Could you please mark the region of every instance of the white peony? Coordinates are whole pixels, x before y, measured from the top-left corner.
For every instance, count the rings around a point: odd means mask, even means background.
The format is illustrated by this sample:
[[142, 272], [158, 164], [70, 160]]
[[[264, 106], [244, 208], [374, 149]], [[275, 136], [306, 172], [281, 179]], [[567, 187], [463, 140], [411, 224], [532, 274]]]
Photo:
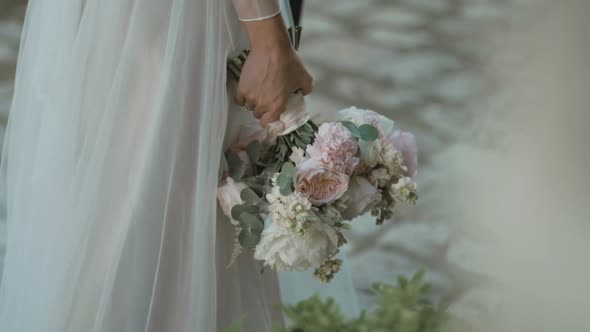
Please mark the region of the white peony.
[[269, 266], [277, 271], [287, 271], [291, 272], [300, 271], [304, 271], [311, 268], [316, 268], [320, 266], [333, 255], [338, 251], [338, 236], [334, 228], [321, 222], [313, 223], [308, 227], [303, 235], [274, 222], [270, 222], [263, 231], [260, 243], [256, 247], [254, 255], [255, 259], [263, 261], [266, 266]]
[[349, 186], [349, 189], [342, 198], [342, 200], [346, 206], [346, 208], [342, 213], [342, 217], [347, 220], [351, 220], [359, 216], [360, 216], [374, 208], [382, 199], [382, 195], [380, 190], [369, 182], [365, 177], [356, 176], [351, 179]]
[[235, 225], [239, 225], [239, 222], [235, 220], [231, 217], [231, 211], [234, 206], [244, 203], [240, 196], [241, 191], [248, 187], [247, 185], [241, 182], [235, 182], [233, 178], [228, 177], [221, 186], [218, 187], [217, 192], [217, 197], [220, 205], [225, 215], [229, 217], [232, 224]]

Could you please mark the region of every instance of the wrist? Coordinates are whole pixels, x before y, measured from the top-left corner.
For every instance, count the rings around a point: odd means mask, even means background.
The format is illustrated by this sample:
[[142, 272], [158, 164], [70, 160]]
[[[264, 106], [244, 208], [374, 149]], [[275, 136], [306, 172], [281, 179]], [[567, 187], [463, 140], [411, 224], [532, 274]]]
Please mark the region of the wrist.
[[277, 15], [270, 18], [258, 21], [244, 22], [247, 30], [250, 42], [251, 50], [261, 50], [267, 52], [275, 52], [288, 51], [292, 49], [291, 41], [285, 25], [281, 15]]

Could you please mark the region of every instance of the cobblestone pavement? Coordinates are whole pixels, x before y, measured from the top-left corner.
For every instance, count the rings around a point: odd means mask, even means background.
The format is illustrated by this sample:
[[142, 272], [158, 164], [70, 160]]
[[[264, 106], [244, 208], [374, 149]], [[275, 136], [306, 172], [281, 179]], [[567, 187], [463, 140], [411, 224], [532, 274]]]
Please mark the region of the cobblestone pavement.
[[421, 196], [418, 206], [401, 210], [394, 222], [377, 228], [368, 219], [355, 221], [348, 252], [354, 281], [364, 307], [370, 307], [372, 299], [367, 288], [375, 281], [392, 282], [398, 274], [410, 274], [424, 266], [429, 271], [427, 275], [437, 294], [454, 304], [453, 309], [467, 319], [476, 319], [494, 307], [494, 301], [490, 287], [497, 282], [476, 260], [481, 249], [481, 232], [464, 227], [452, 198], [453, 188], [452, 177], [461, 171], [466, 176], [476, 176], [476, 170], [469, 170], [463, 160], [467, 158], [482, 160], [489, 157], [485, 151], [488, 141], [486, 136], [492, 134], [485, 124], [499, 116], [494, 110], [500, 101], [486, 102], [494, 92], [494, 82], [487, 78], [483, 64], [487, 59], [486, 54], [495, 51], [494, 46], [502, 42], [502, 25], [508, 22], [514, 3], [507, 0], [381, 0], [356, 1], [323, 0], [307, 2], [303, 21], [304, 33], [301, 50], [316, 79], [315, 107], [321, 111], [336, 109], [352, 105], [375, 110], [391, 116], [398, 126], [415, 134], [420, 148], [420, 171], [417, 179]]
[[[320, 111], [333, 110], [352, 105], [375, 110], [393, 117], [398, 126], [416, 134], [421, 151], [418, 181], [422, 197], [418, 206], [401, 210], [395, 222], [377, 228], [366, 220], [355, 221], [348, 250], [354, 281], [365, 307], [372, 303], [367, 288], [374, 281], [393, 281], [398, 273], [409, 274], [422, 267], [428, 268], [428, 278], [440, 296], [452, 302], [463, 316], [481, 315], [480, 307], [482, 294], [489, 294], [488, 285], [494, 282], [490, 274], [473, 263], [473, 253], [478, 250], [476, 233], [453, 222], [461, 216], [452, 203], [453, 184], [448, 175], [452, 172], [475, 176], [474, 171], [467, 169], [460, 158], [487, 158], [481, 147], [485, 145], [485, 130], [481, 130], [481, 124], [495, 118], [494, 106], [481, 102], [494, 92], [494, 84], [485, 78], [481, 62], [503, 35], [491, 32], [506, 23], [514, 0], [314, 0], [307, 1], [303, 19], [304, 33], [302, 52], [316, 79], [314, 107]], [[22, 13], [22, 7], [11, 8], [0, 4], [0, 109], [3, 123], [7, 115]]]

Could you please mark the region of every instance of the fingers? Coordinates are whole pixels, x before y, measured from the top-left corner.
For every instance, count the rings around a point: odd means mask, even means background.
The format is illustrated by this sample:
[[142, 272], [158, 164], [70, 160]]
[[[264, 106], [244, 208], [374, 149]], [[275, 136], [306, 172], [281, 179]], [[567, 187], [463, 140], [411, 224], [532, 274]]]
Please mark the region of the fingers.
[[242, 106], [245, 105], [246, 101], [246, 97], [245, 94], [240, 91], [238, 91], [234, 99], [235, 103]]
[[254, 116], [258, 119], [261, 119], [264, 114], [266, 113], [265, 108], [263, 106], [259, 106], [253, 109]]
[[269, 124], [274, 122], [280, 120], [280, 118], [281, 112], [268, 112], [264, 114], [263, 114], [260, 120], [262, 126], [265, 127]]

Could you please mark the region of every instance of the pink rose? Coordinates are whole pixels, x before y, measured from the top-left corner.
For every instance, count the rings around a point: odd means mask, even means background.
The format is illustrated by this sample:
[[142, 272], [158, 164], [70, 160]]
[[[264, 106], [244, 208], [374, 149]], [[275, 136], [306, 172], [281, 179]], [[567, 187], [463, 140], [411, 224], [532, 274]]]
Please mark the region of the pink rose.
[[382, 199], [382, 195], [380, 190], [369, 182], [365, 177], [356, 176], [351, 179], [347, 192], [341, 197], [347, 209], [342, 212], [342, 215], [345, 220], [351, 220], [366, 213], [375, 207]]
[[295, 185], [295, 190], [305, 194], [311, 203], [316, 206], [334, 202], [342, 196], [347, 191], [349, 180], [349, 175], [329, 169], [322, 163], [314, 159], [306, 159], [296, 168]]
[[217, 192], [217, 197], [220, 205], [225, 215], [229, 217], [232, 224], [236, 225], [240, 224], [231, 217], [231, 212], [232, 208], [236, 205], [242, 204], [243, 202], [240, 195], [242, 190], [247, 189], [247, 185], [241, 182], [236, 182], [230, 177], [228, 177], [221, 186], [218, 187]]
[[349, 130], [340, 123], [330, 122], [321, 125], [317, 133], [313, 146], [308, 147], [308, 153], [311, 158], [321, 162], [328, 168], [334, 171], [351, 175], [359, 162], [359, 159], [355, 157], [358, 149], [358, 145], [357, 141]]
[[406, 175], [413, 179], [417, 175], [418, 157], [418, 149], [416, 141], [414, 135], [408, 132], [404, 132], [397, 130], [386, 138], [386, 140], [393, 144], [396, 149], [402, 154], [403, 164], [406, 168]]

